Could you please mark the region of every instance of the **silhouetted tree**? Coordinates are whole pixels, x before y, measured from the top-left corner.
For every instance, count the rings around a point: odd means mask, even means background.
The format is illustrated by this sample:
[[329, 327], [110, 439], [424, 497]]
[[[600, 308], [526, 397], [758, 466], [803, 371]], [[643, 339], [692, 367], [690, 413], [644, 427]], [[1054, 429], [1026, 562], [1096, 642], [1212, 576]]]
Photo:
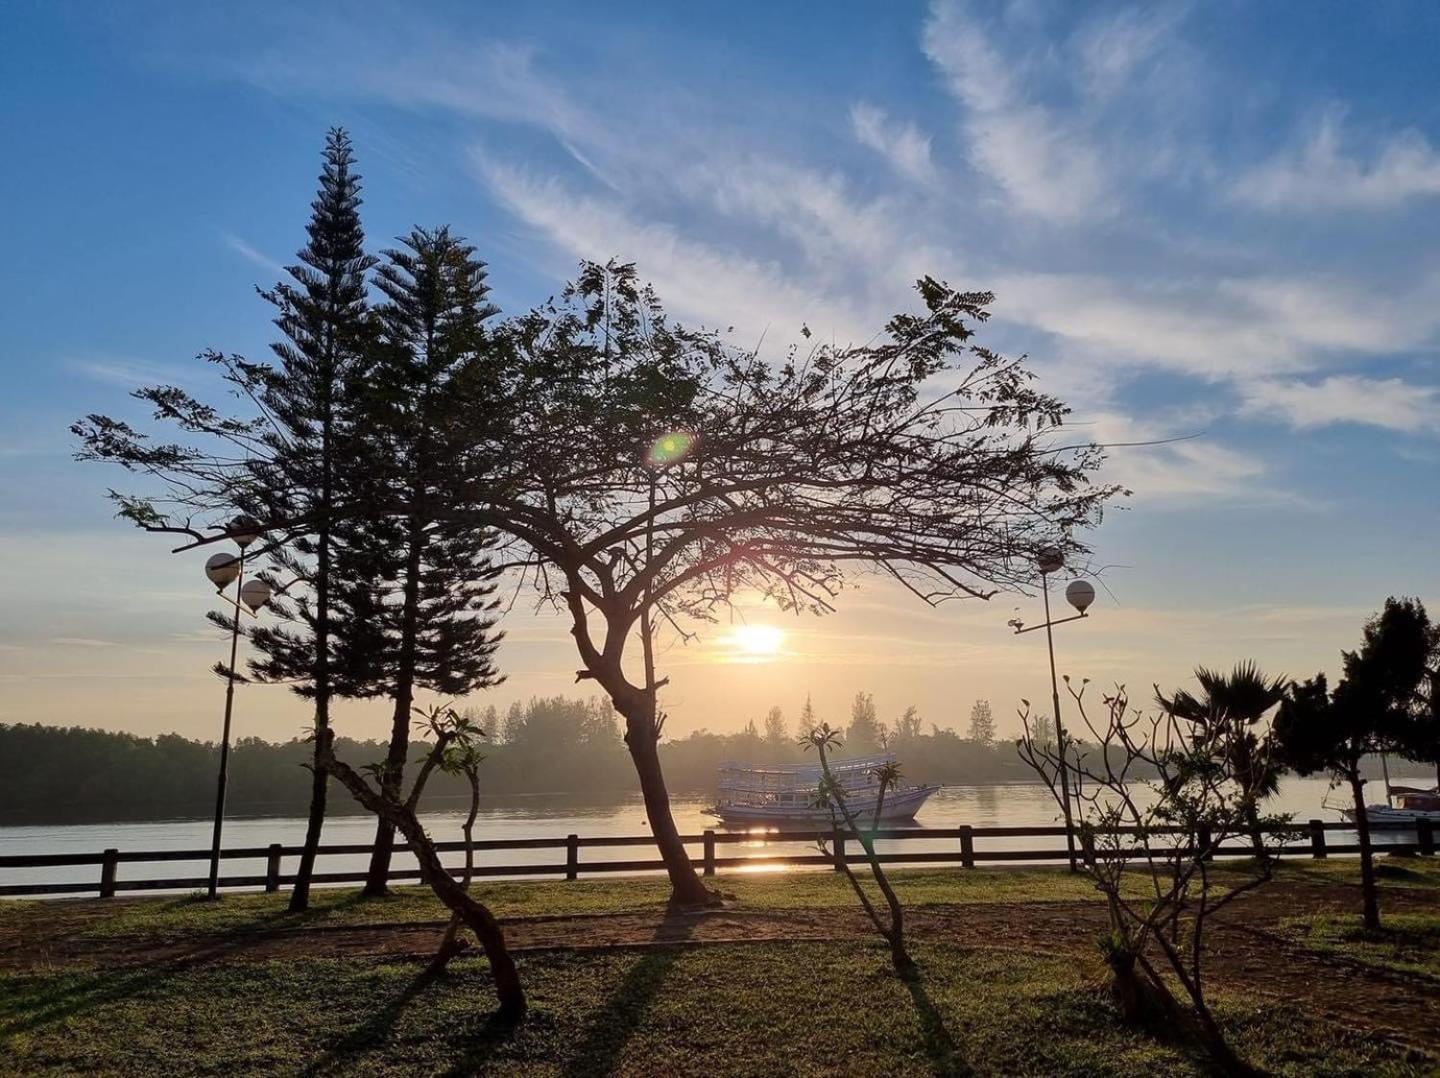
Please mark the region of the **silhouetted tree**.
[[[431, 887], [437, 898], [470, 928], [482, 945], [494, 978], [500, 1018], [510, 1022], [520, 1021], [526, 1010], [525, 995], [502, 929], [489, 908], [469, 894], [444, 867], [432, 841], [415, 814], [423, 789], [434, 770], [447, 766], [460, 767], [456, 754], [466, 752], [482, 734], [451, 709], [437, 708], [425, 716], [425, 726], [435, 740], [415, 776], [409, 794], [402, 800], [392, 784], [383, 781], [390, 765], [384, 761], [365, 768], [380, 781], [372, 785], [357, 770], [334, 756], [332, 731], [323, 732], [319, 740], [319, 764], [336, 777], [363, 806], [390, 823], [405, 836], [420, 866], [422, 880]], [[448, 933], [436, 962], [442, 967], [454, 942]]]
[[[878, 791], [872, 817], [868, 822], [849, 804], [847, 790], [830, 769], [828, 753], [841, 746], [840, 734], [822, 722], [798, 741], [803, 748], [814, 748], [818, 755], [822, 772], [814, 804], [829, 815], [835, 862], [849, 882], [868, 917], [889, 946], [894, 970], [903, 977], [914, 973], [915, 964], [905, 945], [904, 910], [876, 854], [873, 836], [881, 821], [886, 793], [899, 783], [899, 766], [892, 762], [880, 764], [870, 772]], [[847, 831], [854, 834], [864, 851], [874, 880], [886, 904], [888, 916], [883, 919], [848, 863], [839, 853], [842, 834]], [[831, 851], [823, 837], [818, 842], [821, 852], [829, 855]]]
[[[356, 397], [367, 435], [363, 473], [370, 499], [398, 507], [395, 513], [348, 520], [337, 549], [337, 599], [352, 621], [383, 627], [383, 632], [352, 633], [338, 660], [374, 695], [386, 694], [393, 703], [391, 737], [384, 779], [395, 793], [401, 783], [416, 690], [427, 689], [448, 697], [462, 696], [501, 683], [492, 657], [503, 634], [495, 633], [494, 570], [489, 555], [496, 533], [457, 522], [470, 493], [487, 480], [488, 462], [474, 451], [474, 428], [499, 407], [496, 364], [483, 322], [498, 311], [487, 299], [486, 269], [471, 247], [444, 229], [417, 229], [401, 239], [402, 248], [389, 250], [374, 276], [387, 301], [375, 309], [379, 328]], [[380, 818], [364, 891], [371, 896], [386, 893], [395, 829]]]
[[[275, 323], [284, 338], [272, 346], [279, 363], [273, 367], [214, 352], [203, 353], [258, 413], [253, 419], [232, 418], [171, 385], [138, 390], [134, 395], [153, 406], [155, 420], [178, 428], [184, 437], [203, 437], [203, 444], [157, 443], [124, 422], [93, 414], [71, 427], [83, 443], [77, 457], [114, 463], [157, 482], [161, 494], [113, 494], [121, 516], [150, 531], [187, 535], [196, 545], [228, 538], [236, 509], [259, 520], [265, 541], [255, 553], [268, 555], [283, 597], [272, 603], [270, 623], [251, 628], [251, 642], [260, 655], [250, 666], [258, 678], [285, 683], [314, 702], [314, 731], [319, 734], [329, 729], [337, 627], [332, 610], [332, 559], [336, 527], [360, 511], [348, 485], [356, 437], [349, 395], [368, 333], [365, 275], [374, 261], [365, 254], [359, 192], [350, 140], [342, 129], [329, 131], [318, 192], [307, 229], [308, 241], [286, 273], [291, 278], [260, 294], [277, 309]], [[314, 760], [307, 830], [290, 909], [304, 910], [325, 812], [326, 776]], [[364, 633], [368, 626], [357, 622], [349, 627]]]
[[994, 740], [995, 732], [993, 714], [989, 701], [985, 699], [979, 699], [973, 704], [970, 714], [969, 735], [970, 739], [986, 745], [991, 744]]
[[852, 752], [860, 754], [873, 753], [881, 744], [879, 724], [873, 694], [858, 691], [852, 703], [850, 722], [845, 732], [845, 741]]
[[765, 728], [764, 737], [767, 745], [774, 749], [788, 742], [788, 732], [782, 709], [775, 705], [768, 712], [765, 719]]
[[1270, 732], [1262, 727], [1263, 719], [1284, 700], [1288, 683], [1285, 677], [1271, 678], [1264, 675], [1253, 661], [1240, 662], [1229, 675], [1198, 666], [1194, 672], [1204, 694], [1198, 698], [1183, 688], [1167, 699], [1156, 690], [1157, 705], [1194, 728], [1193, 736], [1210, 737], [1235, 755], [1225, 763], [1242, 790], [1244, 804], [1252, 820], [1252, 843], [1258, 855], [1263, 855], [1265, 846], [1259, 827], [1259, 802], [1277, 793], [1283, 765], [1270, 744]]
[[[1254, 1073], [1232, 1050], [1210, 1008], [1204, 971], [1207, 922], [1232, 901], [1269, 881], [1284, 832], [1245, 867], [1245, 875], [1226, 879], [1224, 889], [1213, 887], [1211, 859], [1218, 845], [1250, 830], [1255, 818], [1232, 763], [1247, 757], [1232, 744], [1249, 732], [1239, 723], [1185, 724], [1170, 710], [1150, 718], [1131, 710], [1123, 685], [1104, 700], [1104, 720], [1093, 722], [1084, 699], [1085, 687], [1075, 690], [1066, 679], [1076, 710], [1098, 751], [1065, 753], [1083, 852], [1083, 869], [1106, 899], [1111, 931], [1097, 941], [1112, 976], [1111, 990], [1123, 1015], [1133, 1022], [1155, 1011], [1154, 1016], [1196, 1029], [1220, 1073]], [[1061, 757], [1053, 740], [1038, 740], [1027, 708], [1021, 711], [1023, 735], [1018, 744], [1020, 755], [1042, 780], [1060, 805], [1065, 797], [1060, 779]], [[1190, 1006], [1182, 1007], [1160, 970], [1167, 969], [1183, 990]], [[1269, 831], [1284, 827], [1285, 816], [1262, 821]]]
[[1372, 753], [1401, 750], [1427, 677], [1427, 660], [1435, 645], [1435, 633], [1423, 606], [1416, 600], [1389, 598], [1381, 612], [1365, 625], [1360, 649], [1342, 653], [1343, 676], [1331, 692], [1323, 673], [1291, 688], [1272, 726], [1286, 762], [1303, 775], [1323, 770], [1350, 787], [1360, 848], [1364, 920], [1366, 928], [1379, 929], [1380, 919], [1369, 822], [1364, 795], [1363, 759]]

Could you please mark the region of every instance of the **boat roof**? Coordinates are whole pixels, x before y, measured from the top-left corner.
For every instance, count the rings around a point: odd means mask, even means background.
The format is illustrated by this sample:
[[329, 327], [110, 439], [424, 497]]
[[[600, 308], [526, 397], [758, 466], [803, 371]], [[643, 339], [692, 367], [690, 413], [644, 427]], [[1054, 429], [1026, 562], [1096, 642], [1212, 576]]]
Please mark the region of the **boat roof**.
[[[725, 761], [720, 764], [719, 771], [761, 775], [819, 775], [823, 770], [818, 763], [796, 764], [749, 764], [736, 761]], [[893, 751], [871, 755], [830, 761], [831, 771], [851, 771], [859, 769], [870, 769], [885, 763], [895, 762], [897, 758]]]

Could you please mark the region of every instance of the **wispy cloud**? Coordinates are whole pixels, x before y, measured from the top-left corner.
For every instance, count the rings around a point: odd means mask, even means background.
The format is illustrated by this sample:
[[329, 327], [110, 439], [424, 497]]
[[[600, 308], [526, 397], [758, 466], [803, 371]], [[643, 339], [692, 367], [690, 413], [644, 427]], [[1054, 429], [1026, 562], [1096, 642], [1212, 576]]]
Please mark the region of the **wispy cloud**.
[[181, 375], [177, 370], [153, 362], [122, 357], [74, 358], [66, 362], [70, 368], [90, 378], [103, 382], [128, 388], [134, 388], [141, 385], [174, 383]]
[[1356, 152], [1347, 152], [1340, 114], [1333, 111], [1324, 116], [1310, 137], [1297, 147], [1283, 151], [1262, 164], [1241, 174], [1234, 182], [1233, 196], [1240, 201], [1270, 211], [1289, 213], [1345, 209], [1360, 210], [1389, 210], [1416, 198], [1440, 196], [1440, 152], [1417, 130], [1404, 130], [1388, 137], [1366, 161]]
[[1105, 168], [1098, 152], [1042, 103], [1028, 98], [1010, 60], [991, 44], [978, 14], [957, 0], [940, 0], [933, 4], [923, 32], [923, 49], [965, 111], [963, 125], [974, 166], [996, 182], [1020, 211], [1057, 222], [1072, 223], [1110, 212]]
[[935, 181], [936, 171], [931, 156], [931, 139], [911, 123], [893, 120], [882, 108], [862, 102], [853, 106], [850, 115], [852, 130], [858, 142], [881, 155], [898, 173], [923, 185]]
[[1276, 418], [1300, 430], [1344, 423], [1368, 425], [1405, 433], [1440, 433], [1440, 388], [1413, 384], [1398, 378], [1378, 379], [1352, 375], [1330, 376], [1317, 382], [1291, 381], [1265, 381], [1250, 383], [1242, 387], [1242, 411], [1248, 415]]
[[241, 237], [229, 232], [221, 231], [221, 238], [226, 246], [248, 261], [275, 276], [280, 277], [285, 275], [285, 268], [277, 261], [264, 254]]
[[50, 638], [52, 644], [68, 647], [95, 648], [109, 648], [122, 646], [114, 641], [85, 637], [78, 637], [60, 636]]

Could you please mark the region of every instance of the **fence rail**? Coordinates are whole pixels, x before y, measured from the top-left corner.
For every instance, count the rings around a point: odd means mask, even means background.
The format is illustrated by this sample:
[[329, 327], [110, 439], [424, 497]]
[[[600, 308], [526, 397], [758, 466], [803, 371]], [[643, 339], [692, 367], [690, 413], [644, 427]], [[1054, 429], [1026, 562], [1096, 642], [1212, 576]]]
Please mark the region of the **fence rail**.
[[[92, 894], [108, 899], [123, 891], [186, 890], [206, 887], [209, 879], [199, 876], [153, 879], [121, 879], [120, 865], [209, 861], [210, 850], [121, 851], [113, 848], [94, 853], [0, 855], [0, 869], [99, 866], [99, 880], [2, 884], [0, 893], [3, 897]], [[917, 840], [955, 843], [946, 850], [885, 851], [877, 859], [886, 864], [951, 864], [973, 869], [978, 863], [1057, 862], [1066, 859], [1065, 848], [992, 849], [976, 846], [976, 840], [1007, 838], [1065, 838], [1065, 828], [1055, 826], [964, 827], [881, 829], [871, 833], [875, 839], [890, 842]], [[476, 877], [562, 876], [573, 881], [582, 874], [651, 872], [665, 869], [660, 859], [581, 860], [580, 850], [654, 846], [653, 836], [586, 837], [572, 834], [564, 837], [486, 840], [474, 841], [474, 851], [564, 850], [564, 860], [534, 864], [475, 865]], [[699, 862], [706, 877], [721, 869], [772, 867], [821, 867], [863, 862], [863, 855], [846, 852], [846, 840], [856, 838], [852, 832], [841, 836], [830, 853], [717, 856], [717, 846], [763, 842], [815, 842], [820, 831], [730, 832], [710, 830], [681, 838], [688, 847], [701, 847]], [[281, 872], [283, 858], [300, 856], [303, 847], [278, 844], [223, 849], [220, 861], [265, 860], [265, 874], [220, 876], [220, 888], [261, 888], [271, 893], [295, 881], [294, 875]], [[1281, 848], [1281, 856], [1321, 858], [1359, 853], [1359, 843], [1329, 843], [1327, 833], [1354, 830], [1353, 824], [1315, 820], [1265, 830], [1266, 835], [1290, 837], [1296, 845]], [[1413, 841], [1385, 842], [1377, 850], [1433, 856], [1436, 848], [1434, 823], [1424, 819], [1413, 824], [1370, 824], [1372, 834], [1413, 833]], [[317, 884], [362, 883], [368, 876], [364, 870], [315, 872], [311, 881]], [[1213, 857], [1246, 857], [1252, 853], [1248, 834], [1212, 848]], [[320, 845], [319, 856], [369, 855], [369, 844]], [[419, 880], [419, 870], [395, 869], [388, 876], [392, 881]], [[467, 847], [463, 840], [435, 843], [438, 852], [461, 852]], [[1135, 836], [1137, 828], [1114, 828], [1094, 833], [1115, 836]], [[1149, 828], [1149, 834], [1183, 835], [1182, 827]], [[1196, 836], [1202, 848], [1211, 846], [1208, 834]], [[396, 854], [410, 852], [408, 844], [396, 843]], [[1144, 848], [1134, 847], [1127, 856], [1144, 856]]]

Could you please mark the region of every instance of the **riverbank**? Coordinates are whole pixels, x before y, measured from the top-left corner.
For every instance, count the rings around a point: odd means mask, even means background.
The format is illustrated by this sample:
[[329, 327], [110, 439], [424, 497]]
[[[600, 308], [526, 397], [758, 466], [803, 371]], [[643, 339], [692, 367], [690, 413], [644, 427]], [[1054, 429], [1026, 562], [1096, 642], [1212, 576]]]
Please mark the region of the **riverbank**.
[[[723, 910], [695, 916], [667, 916], [663, 881], [649, 878], [546, 883], [484, 883], [478, 890], [501, 916], [532, 999], [531, 1018], [514, 1034], [491, 1026], [489, 977], [483, 959], [462, 959], [438, 980], [420, 976], [444, 923], [443, 912], [426, 892], [409, 888], [386, 900], [360, 900], [354, 891], [322, 893], [314, 910], [297, 918], [284, 913], [284, 895], [232, 895], [213, 905], [190, 898], [14, 903], [0, 908], [0, 1069], [28, 1074], [76, 1071], [198, 1073], [763, 1073], [1204, 1073], [1204, 1062], [1191, 1046], [1121, 1026], [1098, 984], [1094, 939], [1104, 924], [1104, 910], [1084, 880], [1057, 870], [897, 871], [923, 972], [910, 984], [897, 980], [842, 881], [828, 872], [720, 878], [732, 899]], [[1405, 960], [1407, 943], [1436, 931], [1440, 873], [1432, 859], [1385, 859], [1382, 907], [1398, 921], [1389, 944], [1349, 939], [1342, 923], [1358, 905], [1353, 861], [1284, 865], [1275, 884], [1233, 904], [1215, 934], [1211, 972], [1219, 1011], [1239, 1051], [1254, 1064], [1279, 1073], [1426, 1073], [1440, 1062], [1440, 979]]]

